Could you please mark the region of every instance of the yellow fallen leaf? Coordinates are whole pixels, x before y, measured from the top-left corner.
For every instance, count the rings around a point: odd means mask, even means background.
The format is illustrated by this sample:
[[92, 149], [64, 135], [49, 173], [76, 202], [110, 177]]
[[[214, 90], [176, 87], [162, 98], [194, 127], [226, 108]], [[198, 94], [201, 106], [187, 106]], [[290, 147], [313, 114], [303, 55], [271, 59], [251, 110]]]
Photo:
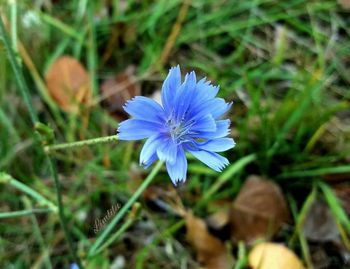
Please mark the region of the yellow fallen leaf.
[[297, 256], [290, 250], [286, 247], [280, 244], [274, 243], [262, 243], [255, 246], [251, 251], [248, 258], [250, 266], [254, 269], [304, 269], [303, 265]]

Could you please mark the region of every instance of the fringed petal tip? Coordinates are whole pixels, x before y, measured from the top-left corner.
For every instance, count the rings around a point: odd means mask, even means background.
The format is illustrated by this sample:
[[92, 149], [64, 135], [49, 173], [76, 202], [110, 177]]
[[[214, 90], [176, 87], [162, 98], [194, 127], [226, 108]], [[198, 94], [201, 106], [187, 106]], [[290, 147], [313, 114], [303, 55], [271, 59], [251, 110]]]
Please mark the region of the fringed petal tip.
[[214, 152], [212, 152], [204, 150], [188, 150], [192, 155], [205, 164], [209, 167], [218, 172], [221, 172], [229, 163], [228, 159]]

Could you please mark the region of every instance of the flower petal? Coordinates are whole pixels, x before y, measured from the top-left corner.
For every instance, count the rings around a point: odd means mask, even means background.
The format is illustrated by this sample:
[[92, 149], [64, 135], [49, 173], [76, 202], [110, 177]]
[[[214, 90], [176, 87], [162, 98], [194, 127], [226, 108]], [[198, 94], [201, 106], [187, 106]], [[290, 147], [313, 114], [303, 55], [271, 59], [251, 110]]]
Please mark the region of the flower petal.
[[177, 89], [180, 87], [181, 83], [181, 73], [179, 65], [171, 68], [166, 79], [163, 84], [161, 94], [162, 105], [164, 109], [168, 115], [170, 114], [173, 108], [174, 103]]
[[202, 132], [215, 132], [217, 127], [216, 127], [217, 125], [215, 121], [211, 115], [210, 114], [195, 120], [190, 130], [192, 132], [196, 135]]
[[118, 139], [123, 140], [137, 140], [146, 138], [158, 133], [162, 130], [163, 126], [163, 125], [153, 122], [146, 121], [137, 119], [129, 119], [119, 124], [118, 133]]
[[143, 96], [138, 96], [127, 102], [124, 106], [124, 110], [129, 114], [137, 119], [145, 120], [146, 121], [163, 122], [165, 119], [165, 114], [163, 108], [158, 103], [151, 99]]
[[162, 142], [162, 145], [157, 148], [157, 153], [159, 160], [171, 163], [171, 164], [175, 163], [176, 159], [177, 151], [177, 147], [178, 147], [170, 137]]
[[201, 95], [202, 102], [206, 100], [208, 100], [215, 97], [217, 94], [219, 90], [219, 86], [215, 86], [211, 84], [211, 82], [206, 80], [206, 78], [203, 78], [197, 82], [196, 88], [200, 91], [199, 94], [200, 97]]
[[177, 155], [176, 160], [173, 164], [169, 162], [166, 163], [167, 170], [172, 182], [175, 186], [186, 181], [187, 167], [187, 160], [184, 151], [182, 147], [178, 147]]
[[187, 115], [187, 119], [190, 120], [194, 118], [201, 117], [205, 115], [212, 115], [214, 119], [216, 119], [229, 110], [232, 104], [233, 103], [226, 103], [224, 99], [220, 98], [213, 98], [197, 105], [193, 105], [190, 110], [189, 110]]
[[154, 153], [144, 164], [144, 168], [147, 169], [152, 165], [154, 161], [158, 160], [158, 157], [156, 153]]
[[203, 150], [198, 150], [194, 151], [192, 150], [188, 150], [192, 155], [201, 161], [214, 170], [218, 172], [222, 171], [223, 168], [229, 164], [229, 161], [224, 157], [216, 153]]
[[[158, 148], [163, 145], [162, 144], [164, 140], [165, 139], [161, 136], [157, 134], [158, 135], [154, 135], [149, 138], [148, 138], [143, 147], [140, 154], [140, 165], [142, 165], [146, 166], [150, 163], [150, 159], [154, 158], [154, 154], [157, 159], [156, 151], [157, 153], [157, 148]], [[152, 160], [151, 164], [153, 162]]]
[[235, 143], [233, 139], [231, 138], [219, 138], [217, 139], [209, 140], [209, 141], [202, 143], [198, 143], [197, 146], [200, 149], [208, 151], [217, 152], [222, 152], [232, 148], [235, 146]]
[[232, 106], [232, 102], [228, 103], [226, 103], [224, 99], [219, 98], [215, 98], [223, 101], [220, 102], [223, 102], [222, 105], [214, 107], [213, 105], [213, 108], [212, 113], [211, 113], [215, 120], [216, 119], [217, 119], [227, 112], [231, 107]]
[[174, 105], [174, 116], [177, 122], [181, 121], [184, 117], [191, 105], [192, 100], [195, 94], [196, 78], [195, 72], [190, 72], [192, 73], [187, 74], [184, 82], [179, 89], [176, 94]]
[[208, 139], [212, 139], [219, 138], [227, 136], [230, 132], [230, 125], [231, 121], [228, 119], [224, 120], [220, 120], [216, 121], [216, 130], [212, 132], [202, 132], [200, 138]]
[[214, 99], [219, 90], [219, 88], [220, 87], [211, 85], [210, 81], [206, 81], [206, 78], [204, 78], [197, 82], [197, 83], [195, 87], [195, 95], [194, 95], [189, 113], [191, 113], [191, 111], [196, 110], [198, 107], [211, 100]]

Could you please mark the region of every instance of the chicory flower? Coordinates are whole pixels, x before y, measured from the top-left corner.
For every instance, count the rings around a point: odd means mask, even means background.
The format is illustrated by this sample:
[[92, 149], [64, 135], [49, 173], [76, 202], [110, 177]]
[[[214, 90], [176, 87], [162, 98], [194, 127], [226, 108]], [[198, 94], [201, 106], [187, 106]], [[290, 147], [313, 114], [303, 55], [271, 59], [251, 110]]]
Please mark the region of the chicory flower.
[[170, 68], [169, 74], [163, 84], [161, 94], [162, 105], [147, 97], [138, 96], [125, 103], [124, 110], [134, 118], [119, 123], [118, 138], [122, 140], [138, 140], [147, 138], [140, 155], [140, 164], [147, 168], [155, 161], [159, 159], [165, 162], [168, 173], [174, 185], [181, 183], [186, 180], [187, 166], [186, 151], [190, 153], [215, 171], [220, 171], [229, 164], [228, 160], [216, 152], [222, 152], [234, 147], [236, 142], [231, 138], [227, 137], [230, 131], [230, 120], [221, 118], [230, 108], [233, 103], [226, 103], [224, 99], [216, 97], [220, 87], [213, 85], [204, 78], [197, 82], [194, 70], [186, 76], [184, 82], [181, 81], [180, 66]]

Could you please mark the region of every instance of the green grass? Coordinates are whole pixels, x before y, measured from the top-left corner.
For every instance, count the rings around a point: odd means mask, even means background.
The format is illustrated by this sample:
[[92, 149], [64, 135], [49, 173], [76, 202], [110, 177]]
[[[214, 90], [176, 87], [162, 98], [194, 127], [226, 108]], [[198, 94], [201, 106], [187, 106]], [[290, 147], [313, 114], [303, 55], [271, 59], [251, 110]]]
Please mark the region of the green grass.
[[[108, 239], [106, 234], [101, 237], [93, 233], [93, 222], [115, 204], [133, 206], [132, 195], [150, 171], [130, 173], [137, 162], [142, 143], [102, 144], [45, 154], [42, 142], [62, 143], [113, 135], [118, 123], [107, 111], [104, 104], [98, 103], [91, 108], [87, 126], [82, 116], [64, 113], [49, 96], [43, 78], [51, 63], [62, 55], [71, 55], [83, 63], [89, 73], [94, 97], [99, 96], [99, 85], [106, 79], [134, 64], [144, 96], [160, 88], [170, 66], [180, 64], [184, 71], [195, 70], [199, 77], [206, 76], [221, 88], [219, 95], [234, 104], [229, 116], [232, 121], [232, 135], [237, 143], [237, 147], [224, 154], [232, 164], [219, 175], [193, 159], [189, 159], [188, 182], [179, 192], [184, 204], [200, 216], [207, 216], [209, 205], [219, 199], [233, 199], [247, 176], [254, 174], [266, 176], [279, 183], [291, 202], [291, 209], [295, 223], [284, 237], [309, 266], [311, 262], [308, 243], [300, 231], [300, 226], [315, 192], [327, 202], [336, 220], [345, 245], [349, 247], [349, 219], [325, 178], [349, 173], [350, 139], [349, 118], [350, 102], [348, 68], [348, 54], [350, 50], [348, 12], [341, 8], [336, 1], [269, 0], [233, 1], [190, 0], [186, 16], [169, 54], [162, 63], [160, 59], [184, 1], [110, 1], [110, 6], [106, 6], [100, 1], [75, 0], [71, 1], [56, 1], [40, 7], [30, 1], [15, 1], [12, 5], [1, 2], [0, 12], [9, 30], [0, 32], [0, 172], [0, 218], [0, 268], [27, 268], [35, 264], [39, 268], [66, 268], [73, 260], [70, 253], [76, 253], [88, 269], [98, 265], [107, 269], [118, 254], [125, 255], [128, 268], [177, 268], [181, 262], [191, 266], [195, 257], [184, 241], [183, 222], [177, 218], [162, 218], [142, 203], [138, 220], [151, 224], [149, 230], [143, 229], [137, 221], [128, 217], [126, 209], [108, 229], [116, 240], [105, 245]], [[165, 188], [170, 182], [163, 167], [151, 182]], [[245, 268], [247, 246], [239, 243], [237, 268]], [[59, 199], [64, 205], [64, 216], [51, 211]], [[28, 61], [16, 45], [23, 44], [33, 65], [28, 65]], [[165, 244], [176, 250], [176, 256], [167, 255]], [[71, 251], [66, 240], [67, 234], [72, 238]], [[90, 254], [102, 246], [102, 250], [92, 258]], [[62, 197], [55, 197], [60, 188]], [[140, 241], [135, 245], [135, 235]], [[58, 176], [55, 184], [55, 170]]]

